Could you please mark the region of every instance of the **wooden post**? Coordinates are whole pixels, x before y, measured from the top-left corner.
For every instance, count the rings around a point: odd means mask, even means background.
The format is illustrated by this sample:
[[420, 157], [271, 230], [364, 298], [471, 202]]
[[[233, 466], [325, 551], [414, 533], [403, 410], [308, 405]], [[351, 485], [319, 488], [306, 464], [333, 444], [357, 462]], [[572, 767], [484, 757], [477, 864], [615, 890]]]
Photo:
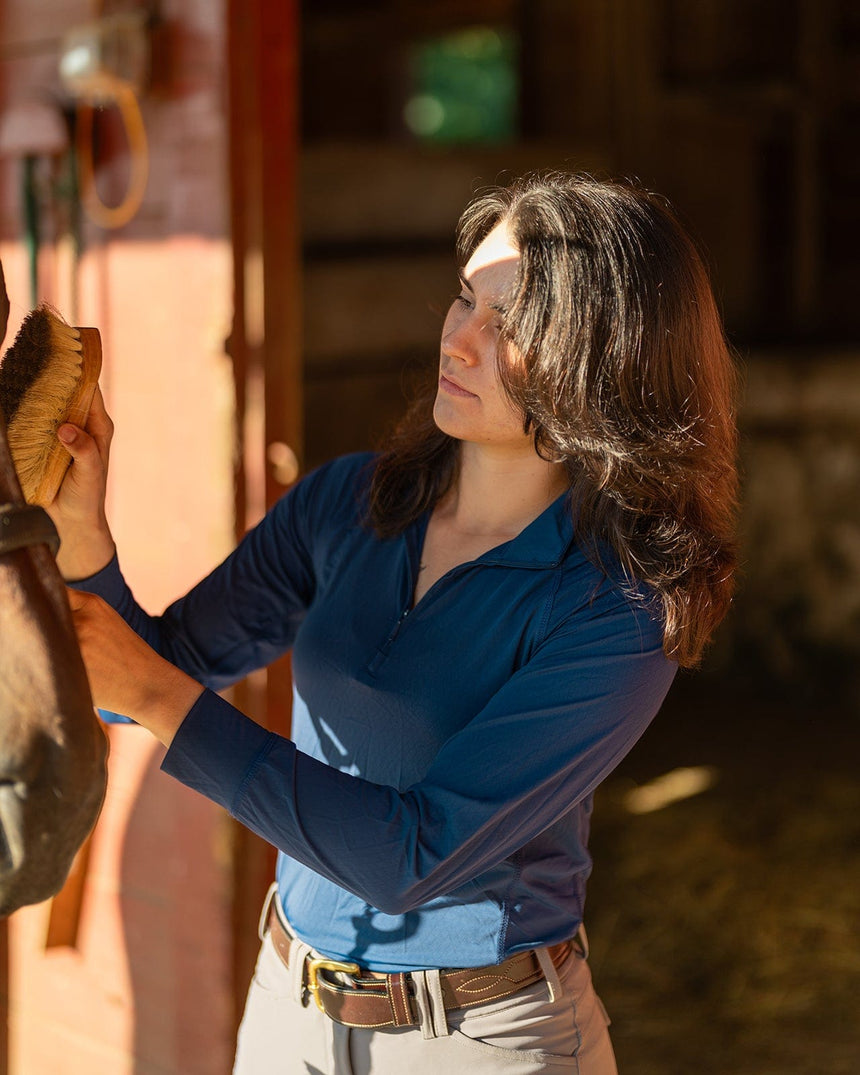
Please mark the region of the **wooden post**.
[[[299, 9], [297, 0], [230, 0], [228, 7], [228, 44], [231, 204], [234, 275], [234, 316], [229, 348], [233, 360], [239, 444], [236, 490], [237, 537], [259, 518], [294, 479], [302, 456], [302, 366], [300, 350], [301, 287], [297, 213]], [[233, 931], [234, 935], [234, 995], [238, 1022], [258, 945], [255, 925], [266, 886], [273, 876], [274, 850], [238, 825], [234, 837]], [[270, 729], [288, 735], [290, 724], [290, 668], [284, 659], [236, 688], [236, 705]]]

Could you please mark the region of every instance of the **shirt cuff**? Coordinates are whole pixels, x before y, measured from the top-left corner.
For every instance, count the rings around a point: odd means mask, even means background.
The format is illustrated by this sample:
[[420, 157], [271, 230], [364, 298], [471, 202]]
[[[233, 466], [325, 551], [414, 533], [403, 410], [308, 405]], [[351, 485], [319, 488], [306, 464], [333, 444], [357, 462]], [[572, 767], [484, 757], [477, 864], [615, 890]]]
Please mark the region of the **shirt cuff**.
[[161, 765], [161, 770], [232, 812], [233, 808], [255, 770], [280, 739], [253, 721], [208, 688], [197, 699], [175, 734]]
[[111, 560], [99, 571], [88, 577], [67, 582], [69, 588], [96, 594], [115, 607], [120, 598], [126, 593], [127, 586], [119, 566], [118, 557], [115, 553]]
[[[71, 589], [93, 593], [103, 598], [113, 605], [125, 592], [127, 587], [119, 567], [118, 558], [115, 553], [111, 560], [98, 572], [88, 577], [67, 582], [66, 585]], [[97, 714], [102, 721], [108, 724], [136, 724], [131, 718], [102, 709], [97, 709]]]
[[114, 713], [114, 712], [102, 709], [96, 709], [98, 716], [104, 723], [111, 724], [138, 724], [133, 719], [121, 714]]

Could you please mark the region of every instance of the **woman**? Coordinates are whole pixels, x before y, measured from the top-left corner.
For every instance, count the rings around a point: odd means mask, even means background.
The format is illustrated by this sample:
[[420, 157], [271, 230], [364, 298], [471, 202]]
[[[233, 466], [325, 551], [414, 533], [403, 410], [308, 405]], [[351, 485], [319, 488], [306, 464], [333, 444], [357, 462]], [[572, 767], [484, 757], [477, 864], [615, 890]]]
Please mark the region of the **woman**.
[[[458, 230], [460, 290], [445, 318], [435, 393], [412, 410], [385, 453], [336, 459], [298, 484], [218, 569], [158, 618], [139, 609], [120, 575], [102, 505], [111, 423], [98, 407], [86, 432], [62, 427], [75, 463], [53, 509], [64, 540], [62, 570], [95, 596], [72, 594], [78, 630], [98, 706], [134, 717], [168, 746], [163, 769], [218, 802], [280, 849], [276, 889], [261, 921], [264, 939], [239, 1038], [235, 1072], [573, 1072], [600, 1075], [616, 1070], [603, 1010], [591, 986], [582, 921], [591, 793], [636, 741], [658, 709], [678, 666], [693, 666], [730, 601], [735, 487], [734, 374], [705, 270], [690, 241], [662, 201], [630, 185], [552, 173], [481, 194], [465, 211]], [[292, 742], [260, 729], [212, 692], [278, 656], [292, 647], [295, 687]]]

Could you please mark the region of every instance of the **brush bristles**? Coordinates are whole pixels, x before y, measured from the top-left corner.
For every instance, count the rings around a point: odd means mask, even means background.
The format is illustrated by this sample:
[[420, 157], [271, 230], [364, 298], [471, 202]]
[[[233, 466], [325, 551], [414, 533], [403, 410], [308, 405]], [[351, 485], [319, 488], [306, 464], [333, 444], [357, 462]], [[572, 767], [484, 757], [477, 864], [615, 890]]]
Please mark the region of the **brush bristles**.
[[82, 344], [78, 329], [68, 325], [50, 308], [42, 306], [29, 314], [0, 367], [0, 403], [7, 417], [9, 445], [25, 497], [29, 500], [46, 470], [51, 454], [56, 451], [58, 427], [67, 419], [70, 402], [78, 387], [82, 374]]

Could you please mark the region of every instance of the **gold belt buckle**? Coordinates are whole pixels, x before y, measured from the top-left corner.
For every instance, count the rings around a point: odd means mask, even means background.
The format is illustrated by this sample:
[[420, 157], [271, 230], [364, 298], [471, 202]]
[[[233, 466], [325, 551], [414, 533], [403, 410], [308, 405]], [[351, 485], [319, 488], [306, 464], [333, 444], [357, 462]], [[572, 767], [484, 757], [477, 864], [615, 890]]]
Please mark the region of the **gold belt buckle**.
[[308, 983], [307, 987], [320, 1011], [326, 1013], [320, 997], [318, 975], [321, 970], [345, 973], [351, 975], [359, 975], [361, 969], [358, 964], [349, 962], [341, 962], [325, 958], [309, 958], [307, 962]]

